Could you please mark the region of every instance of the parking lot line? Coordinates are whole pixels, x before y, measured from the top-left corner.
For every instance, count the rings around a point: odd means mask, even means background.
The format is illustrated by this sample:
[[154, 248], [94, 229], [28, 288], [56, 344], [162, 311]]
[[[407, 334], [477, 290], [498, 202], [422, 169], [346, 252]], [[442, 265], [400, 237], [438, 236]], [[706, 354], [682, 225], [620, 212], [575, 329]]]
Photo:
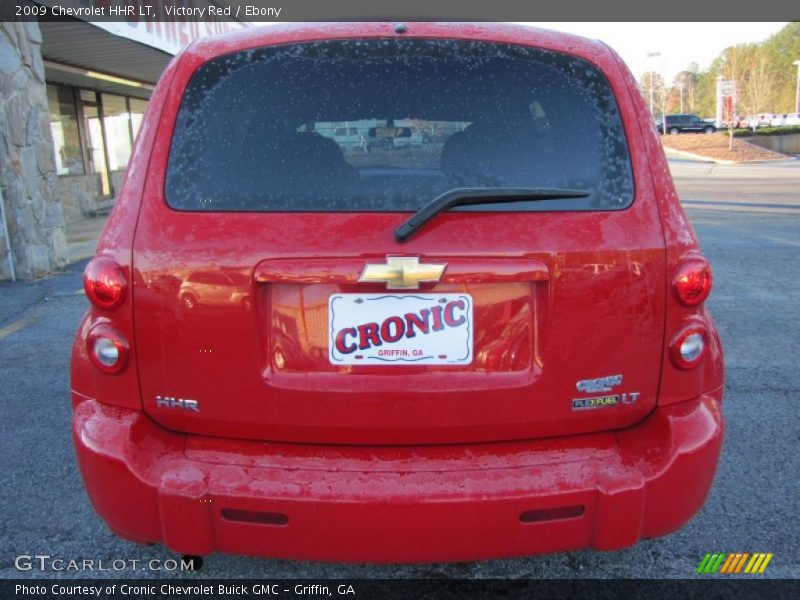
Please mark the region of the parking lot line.
[[43, 315], [43, 311], [39, 310], [26, 317], [13, 322], [5, 327], [0, 328], [0, 342], [6, 337], [24, 328], [40, 319]]
[[796, 246], [800, 246], [800, 242], [774, 237], [759, 235], [758, 237], [775, 242], [784, 243]]
[[745, 212], [757, 214], [777, 214], [798, 215], [798, 207], [790, 205], [758, 206], [749, 206], [734, 202], [728, 203], [700, 204], [690, 200], [686, 200], [681, 202], [684, 208], [688, 210], [702, 210], [726, 212]]

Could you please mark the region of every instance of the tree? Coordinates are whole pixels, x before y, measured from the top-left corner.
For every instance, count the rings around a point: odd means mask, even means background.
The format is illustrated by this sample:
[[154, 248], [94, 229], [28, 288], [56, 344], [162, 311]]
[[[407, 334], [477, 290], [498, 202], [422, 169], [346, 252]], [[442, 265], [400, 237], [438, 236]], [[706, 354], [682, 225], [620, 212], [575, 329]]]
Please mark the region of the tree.
[[780, 31], [768, 39], [764, 44], [768, 65], [773, 69], [775, 89], [774, 106], [770, 109], [780, 113], [795, 112], [795, 89], [797, 73], [797, 67], [792, 64], [795, 60], [800, 60], [800, 22], [794, 22], [788, 24]]
[[[739, 91], [737, 102], [739, 115], [749, 115], [765, 112], [770, 113], [774, 112], [781, 113], [794, 112], [797, 68], [791, 64], [800, 58], [800, 22], [794, 22], [787, 25], [779, 32], [763, 42], [755, 44], [744, 44], [725, 49], [705, 71], [700, 71], [696, 63], [691, 63], [686, 70], [678, 74], [674, 81], [675, 87], [669, 95], [668, 110], [678, 110], [680, 105], [679, 83], [684, 83], [684, 95], [685, 111], [707, 117], [714, 115], [716, 110], [716, 80], [718, 76], [735, 80]], [[649, 74], [645, 73], [640, 81], [645, 100], [649, 102]], [[653, 105], [660, 106], [659, 97], [662, 86], [654, 90], [656, 98]], [[660, 81], [660, 76], [656, 74], [654, 81]]]
[[722, 56], [723, 60], [722, 73], [725, 78], [736, 81], [738, 92], [737, 102], [739, 114], [754, 114], [773, 111], [776, 103], [776, 75], [775, 70], [770, 64], [767, 50], [763, 44], [744, 44], [728, 48], [724, 51]]
[[[682, 112], [695, 113], [695, 94], [699, 79], [697, 72], [691, 70], [691, 64], [690, 69], [680, 72], [674, 77], [673, 88], [668, 105], [668, 112], [677, 112], [681, 110], [681, 95], [683, 98], [683, 107]], [[692, 63], [696, 69], [696, 63]]]
[[716, 82], [717, 72], [711, 68], [710, 70], [699, 73], [695, 89], [694, 108], [694, 113], [704, 117], [710, 117], [715, 115], [716, 107]]

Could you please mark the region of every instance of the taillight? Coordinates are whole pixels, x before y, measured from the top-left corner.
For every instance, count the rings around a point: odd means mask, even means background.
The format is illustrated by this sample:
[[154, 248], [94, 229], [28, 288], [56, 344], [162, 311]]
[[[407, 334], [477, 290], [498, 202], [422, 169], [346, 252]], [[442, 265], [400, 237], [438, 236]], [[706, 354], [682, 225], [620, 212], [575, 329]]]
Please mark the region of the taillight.
[[679, 368], [685, 370], [691, 369], [697, 366], [702, 360], [706, 353], [708, 345], [708, 334], [707, 329], [703, 326], [694, 324], [685, 327], [678, 332], [672, 339], [670, 343], [670, 355], [675, 365]]
[[108, 323], [102, 322], [91, 328], [87, 336], [87, 349], [92, 363], [100, 370], [110, 373], [119, 373], [126, 367], [129, 351], [129, 343], [125, 337]]
[[89, 300], [96, 306], [103, 309], [112, 309], [120, 305], [124, 299], [127, 291], [127, 282], [123, 270], [113, 259], [106, 257], [96, 257], [89, 262], [84, 272], [84, 289]]
[[676, 296], [683, 305], [691, 307], [699, 305], [708, 297], [712, 286], [712, 278], [710, 266], [703, 257], [693, 257], [684, 261], [677, 270], [673, 279], [673, 286]]

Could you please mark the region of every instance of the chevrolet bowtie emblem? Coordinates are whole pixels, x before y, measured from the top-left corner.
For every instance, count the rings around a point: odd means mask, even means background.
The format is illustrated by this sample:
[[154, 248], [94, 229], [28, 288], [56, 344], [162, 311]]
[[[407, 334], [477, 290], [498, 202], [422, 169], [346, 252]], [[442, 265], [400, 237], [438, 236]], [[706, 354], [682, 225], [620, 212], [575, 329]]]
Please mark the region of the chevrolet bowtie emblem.
[[420, 264], [418, 257], [386, 256], [386, 264], [367, 264], [359, 278], [359, 282], [370, 283], [376, 283], [385, 282], [387, 289], [419, 289], [419, 282], [435, 282], [439, 281], [447, 265], [443, 264]]

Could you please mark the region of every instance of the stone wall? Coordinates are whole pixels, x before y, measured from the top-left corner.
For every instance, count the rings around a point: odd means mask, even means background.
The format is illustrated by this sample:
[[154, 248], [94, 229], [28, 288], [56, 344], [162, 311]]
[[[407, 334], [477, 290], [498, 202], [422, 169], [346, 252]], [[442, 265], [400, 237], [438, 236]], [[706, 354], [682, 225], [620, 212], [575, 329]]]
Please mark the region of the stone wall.
[[[0, 185], [5, 205], [17, 278], [26, 279], [41, 277], [67, 264], [67, 250], [64, 215], [56, 194], [56, 174], [54, 153], [49, 121], [44, 72], [40, 48], [42, 40], [38, 22], [0, 22]], [[0, 240], [0, 278], [8, 278], [10, 274], [5, 254], [5, 244]]]
[[783, 154], [792, 155], [796, 155], [800, 154], [800, 133], [796, 134], [776, 135], [757, 135], [740, 138], [755, 145]]

